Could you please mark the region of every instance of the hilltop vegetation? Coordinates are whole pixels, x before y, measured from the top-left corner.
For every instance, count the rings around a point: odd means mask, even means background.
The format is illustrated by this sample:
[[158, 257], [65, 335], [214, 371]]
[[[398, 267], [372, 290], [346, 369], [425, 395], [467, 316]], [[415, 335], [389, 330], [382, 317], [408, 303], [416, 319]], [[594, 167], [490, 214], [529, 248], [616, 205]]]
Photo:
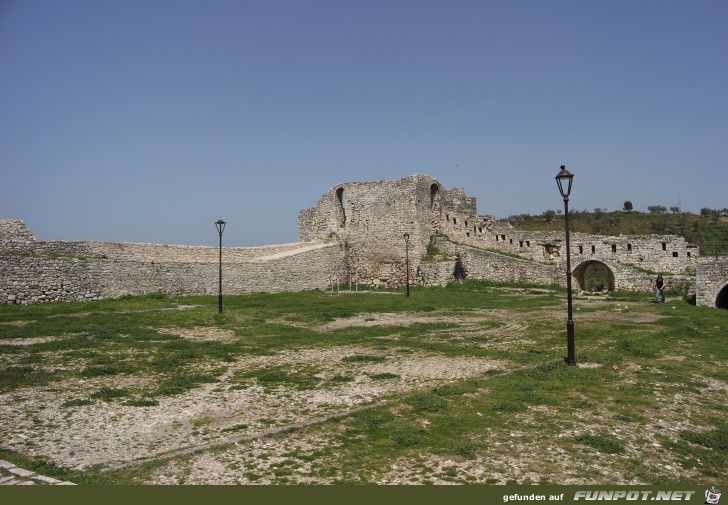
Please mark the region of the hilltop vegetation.
[[[723, 256], [728, 255], [728, 209], [718, 210], [703, 208], [699, 215], [687, 212], [682, 212], [676, 207], [667, 208], [659, 205], [648, 206], [649, 213], [630, 210], [632, 206], [630, 202], [626, 202], [623, 210], [609, 212], [605, 209], [596, 208], [592, 211], [582, 210], [570, 210], [570, 230], [577, 232], [605, 235], [621, 235], [672, 234], [682, 236], [689, 242], [700, 246], [702, 255], [706, 256], [717, 254]], [[525, 230], [559, 231], [564, 229], [564, 218], [562, 210], [548, 210], [539, 215], [522, 214], [511, 216], [501, 221], [508, 222], [518, 229]]]

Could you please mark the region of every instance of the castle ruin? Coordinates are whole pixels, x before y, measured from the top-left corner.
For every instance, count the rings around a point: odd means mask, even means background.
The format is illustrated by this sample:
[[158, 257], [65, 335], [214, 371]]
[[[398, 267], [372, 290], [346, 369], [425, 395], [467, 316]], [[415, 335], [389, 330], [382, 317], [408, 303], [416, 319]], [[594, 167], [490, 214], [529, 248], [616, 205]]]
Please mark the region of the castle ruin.
[[[455, 280], [457, 270], [468, 278], [520, 283], [565, 284], [565, 254], [563, 232], [520, 231], [490, 215], [478, 215], [475, 198], [467, 196], [463, 188], [447, 189], [431, 176], [416, 174], [399, 180], [344, 183], [334, 186], [321, 197], [315, 206], [298, 213], [299, 243], [272, 246], [223, 249], [223, 292], [230, 294], [326, 289], [336, 284], [353, 282], [376, 287], [399, 287], [405, 284], [407, 258], [411, 282], [427, 286], [444, 285]], [[77, 241], [37, 241], [21, 220], [0, 220], [0, 302], [25, 303], [70, 300], [89, 300], [161, 292], [173, 295], [217, 294], [218, 247]], [[672, 284], [690, 284], [699, 305], [727, 307], [728, 303], [728, 262], [724, 259], [700, 258], [698, 248], [675, 235], [632, 235], [608, 236], [573, 233], [570, 241], [573, 279], [577, 288], [588, 292], [597, 281], [605, 290], [618, 289], [649, 291], [656, 271], [669, 274]], [[409, 234], [407, 252], [403, 236]]]

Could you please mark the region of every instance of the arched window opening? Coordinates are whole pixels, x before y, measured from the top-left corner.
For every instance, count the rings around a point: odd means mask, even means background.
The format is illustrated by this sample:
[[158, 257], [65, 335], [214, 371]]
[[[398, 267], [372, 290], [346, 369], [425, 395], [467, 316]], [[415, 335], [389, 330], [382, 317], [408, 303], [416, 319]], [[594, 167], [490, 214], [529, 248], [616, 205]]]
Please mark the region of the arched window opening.
[[339, 205], [340, 215], [340, 226], [343, 227], [345, 226], [346, 218], [346, 210], [345, 212], [346, 204], [346, 197], [344, 188], [341, 187], [336, 190], [337, 201]]
[[432, 209], [435, 209], [437, 199], [439, 190], [439, 185], [435, 183], [433, 183], [430, 188], [430, 205]]

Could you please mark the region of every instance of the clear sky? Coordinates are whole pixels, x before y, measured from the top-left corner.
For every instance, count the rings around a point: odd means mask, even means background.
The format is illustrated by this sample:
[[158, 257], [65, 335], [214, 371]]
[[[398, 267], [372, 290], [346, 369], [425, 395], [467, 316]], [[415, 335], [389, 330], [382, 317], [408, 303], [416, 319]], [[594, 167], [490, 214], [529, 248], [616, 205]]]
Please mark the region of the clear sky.
[[39, 240], [92, 240], [217, 245], [216, 219], [226, 219], [225, 246], [246, 246], [296, 242], [298, 210], [314, 206], [325, 191], [342, 182], [398, 179], [417, 172], [433, 176], [447, 188], [460, 186], [477, 199], [479, 213], [503, 216], [564, 208], [554, 180], [562, 163], [575, 175], [570, 208], [616, 210], [628, 199], [638, 211], [657, 204], [698, 213], [701, 207], [728, 208], [728, 1], [719, 0], [0, 0], [0, 218], [24, 219]]

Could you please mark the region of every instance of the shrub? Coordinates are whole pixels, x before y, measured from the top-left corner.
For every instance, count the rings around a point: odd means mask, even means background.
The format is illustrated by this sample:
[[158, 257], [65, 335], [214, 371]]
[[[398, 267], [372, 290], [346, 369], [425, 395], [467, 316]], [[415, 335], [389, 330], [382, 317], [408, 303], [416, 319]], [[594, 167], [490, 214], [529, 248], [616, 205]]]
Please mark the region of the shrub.
[[624, 447], [617, 439], [610, 435], [597, 435], [585, 434], [576, 437], [576, 442], [586, 445], [606, 454], [616, 454], [624, 452]]

